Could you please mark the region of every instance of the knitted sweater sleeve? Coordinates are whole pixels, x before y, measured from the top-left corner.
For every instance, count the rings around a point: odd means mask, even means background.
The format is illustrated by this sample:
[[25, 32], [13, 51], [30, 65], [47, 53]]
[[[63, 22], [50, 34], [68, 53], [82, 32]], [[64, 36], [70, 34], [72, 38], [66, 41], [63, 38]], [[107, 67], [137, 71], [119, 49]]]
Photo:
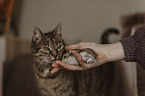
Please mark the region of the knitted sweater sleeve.
[[130, 62], [137, 62], [141, 67], [145, 69], [145, 25], [141, 26], [143, 27], [138, 28], [134, 35], [130, 37], [120, 40], [122, 44], [124, 50], [125, 56], [125, 61]]

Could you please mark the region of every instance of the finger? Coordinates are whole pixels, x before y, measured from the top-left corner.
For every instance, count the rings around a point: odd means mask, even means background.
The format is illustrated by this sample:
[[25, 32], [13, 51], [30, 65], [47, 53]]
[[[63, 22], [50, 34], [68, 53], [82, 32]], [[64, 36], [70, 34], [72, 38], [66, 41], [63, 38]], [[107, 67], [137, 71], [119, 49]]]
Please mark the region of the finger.
[[52, 67], [59, 67], [59, 65], [55, 63], [54, 64], [53, 62]]
[[72, 52], [78, 61], [79, 63], [83, 68], [84, 69], [93, 68], [101, 65], [100, 60], [95, 60], [95, 61], [91, 63], [87, 63], [83, 61], [81, 55], [75, 51], [72, 51]]
[[52, 66], [53, 67], [61, 69], [64, 69], [63, 66], [59, 65], [61, 64], [53, 63]]
[[53, 74], [59, 71], [60, 69], [55, 67], [55, 68], [52, 69], [51, 72]]
[[84, 63], [83, 66], [90, 69], [91, 68], [93, 68], [99, 66], [97, 63], [98, 62], [94, 62], [89, 64], [88, 63]]
[[83, 66], [84, 63], [80, 54], [75, 51], [72, 51], [72, 52], [76, 58], [78, 60], [79, 64]]
[[99, 61], [101, 60], [95, 60], [94, 62], [90, 63], [86, 63], [82, 66], [89, 68], [92, 68], [97, 67], [103, 64]]
[[74, 71], [79, 70], [83, 70], [83, 68], [79, 66], [68, 64], [65, 63], [61, 61], [56, 61], [56, 65], [57, 63], [60, 67], [61, 66], [66, 69]]
[[81, 48], [79, 44], [74, 44], [76, 45], [70, 45], [65, 47], [66, 50], [78, 49], [82, 49]]

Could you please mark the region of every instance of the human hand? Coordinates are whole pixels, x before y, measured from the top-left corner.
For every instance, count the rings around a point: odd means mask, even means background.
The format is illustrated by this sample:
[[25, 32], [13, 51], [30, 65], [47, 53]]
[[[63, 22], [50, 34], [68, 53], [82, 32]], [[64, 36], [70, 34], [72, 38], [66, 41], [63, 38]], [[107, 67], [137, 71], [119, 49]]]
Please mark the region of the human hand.
[[56, 61], [56, 63], [55, 63], [51, 66], [56, 67], [50, 72], [53, 73], [54, 73], [58, 71], [62, 68], [75, 71], [75, 70], [79, 70], [81, 71], [96, 67], [101, 65], [107, 62], [123, 59], [124, 58], [124, 54], [122, 46], [120, 42], [112, 44], [101, 44], [91, 43], [81, 42], [83, 43], [79, 43], [75, 45], [71, 45], [66, 47], [66, 50], [79, 49], [89, 48], [95, 51], [96, 55], [96, 62], [94, 62], [90, 64], [90, 63], [88, 64], [84, 62], [81, 58], [81, 57], [77, 52], [73, 51], [73, 53], [77, 60], [79, 61], [80, 65], [81, 66], [76, 66], [64, 63], [65, 62], [60, 61]]
[[[78, 61], [80, 65], [80, 66], [73, 65], [69, 64], [67, 64], [61, 61], [56, 61], [52, 66], [55, 68], [50, 72], [54, 73], [58, 71], [63, 68], [70, 70], [75, 70], [73, 71], [78, 70], [87, 70], [87, 69], [95, 67], [101, 65], [103, 62], [100, 60], [98, 59], [101, 58], [105, 61], [107, 59], [105, 59], [105, 55], [101, 55], [102, 54], [101, 51], [99, 56], [99, 54], [97, 54], [100, 52], [97, 52], [94, 50], [96, 50], [97, 44], [95, 43], [85, 43], [84, 42], [74, 45], [67, 46], [65, 49], [67, 50], [80, 49], [81, 50], [82, 49], [89, 48], [95, 51], [96, 54], [97, 56], [96, 55], [97, 59], [96, 57], [96, 62], [94, 62], [90, 64], [91, 63], [88, 64], [82, 60], [81, 56], [76, 51], [72, 51], [72, 52]], [[103, 56], [104, 58], [104, 59], [102, 58]]]

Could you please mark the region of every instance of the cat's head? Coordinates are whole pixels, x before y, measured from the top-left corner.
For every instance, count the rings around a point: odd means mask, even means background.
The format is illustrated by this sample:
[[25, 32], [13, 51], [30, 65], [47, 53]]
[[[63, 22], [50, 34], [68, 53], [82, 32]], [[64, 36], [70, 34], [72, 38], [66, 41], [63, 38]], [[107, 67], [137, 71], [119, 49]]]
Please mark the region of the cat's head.
[[32, 48], [32, 53], [36, 62], [35, 64], [36, 70], [37, 72], [38, 70], [39, 75], [45, 75], [41, 77], [44, 77], [51, 73], [50, 72], [52, 69], [52, 63], [57, 60], [61, 60], [63, 55], [65, 52], [65, 44], [61, 36], [61, 26], [59, 23], [58, 25], [54, 30], [47, 33], [42, 33], [42, 32], [39, 28], [35, 27], [34, 32], [32, 39], [32, 43], [31, 50]]

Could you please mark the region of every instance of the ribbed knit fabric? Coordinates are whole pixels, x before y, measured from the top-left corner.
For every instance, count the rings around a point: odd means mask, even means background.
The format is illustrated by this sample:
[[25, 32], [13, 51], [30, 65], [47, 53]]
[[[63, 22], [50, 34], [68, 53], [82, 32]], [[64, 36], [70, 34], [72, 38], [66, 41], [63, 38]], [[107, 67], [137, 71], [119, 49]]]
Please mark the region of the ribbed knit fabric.
[[123, 46], [124, 51], [125, 55], [125, 61], [129, 62], [133, 62], [133, 61], [138, 63], [141, 67], [145, 69], [145, 25], [141, 26], [143, 27], [138, 28], [134, 35], [130, 37], [120, 40]]

